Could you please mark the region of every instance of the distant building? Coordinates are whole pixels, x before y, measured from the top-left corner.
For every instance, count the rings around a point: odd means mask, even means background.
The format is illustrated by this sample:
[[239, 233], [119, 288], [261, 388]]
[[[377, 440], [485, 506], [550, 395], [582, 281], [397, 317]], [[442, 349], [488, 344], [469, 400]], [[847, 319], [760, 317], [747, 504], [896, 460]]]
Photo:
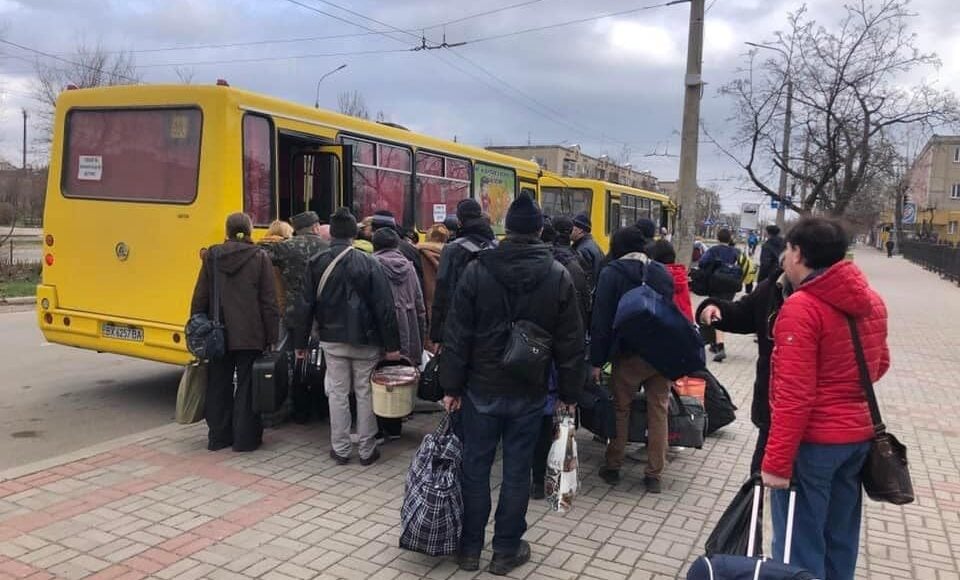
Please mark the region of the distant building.
[[495, 146], [487, 147], [488, 150], [538, 163], [542, 169], [567, 177], [596, 179], [655, 192], [662, 192], [659, 182], [649, 171], [640, 171], [633, 168], [628, 164], [623, 166], [617, 164], [605, 156], [595, 157], [582, 153], [579, 145], [568, 146], [556, 145], [545, 145], [543, 146]]
[[909, 202], [916, 205], [916, 218], [913, 224], [904, 223], [904, 231], [920, 235], [934, 236], [941, 241], [960, 242], [960, 135], [933, 135], [926, 144], [909, 171], [907, 197]]

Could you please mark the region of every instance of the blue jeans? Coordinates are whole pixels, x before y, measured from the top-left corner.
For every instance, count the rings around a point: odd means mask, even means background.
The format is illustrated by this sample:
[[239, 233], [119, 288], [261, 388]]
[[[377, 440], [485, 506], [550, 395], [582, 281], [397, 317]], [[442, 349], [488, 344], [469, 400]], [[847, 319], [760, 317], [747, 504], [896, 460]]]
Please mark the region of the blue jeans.
[[503, 474], [495, 520], [493, 547], [495, 553], [512, 555], [518, 551], [521, 539], [527, 528], [525, 518], [529, 500], [531, 469], [534, 451], [542, 422], [545, 400], [543, 396], [535, 399], [507, 397], [491, 397], [468, 393], [462, 399], [462, 421], [464, 436], [463, 472], [462, 484], [464, 512], [461, 554], [478, 555], [484, 544], [484, 535], [491, 509], [490, 476], [498, 445], [502, 442], [502, 456]]
[[[850, 580], [854, 579], [858, 550], [862, 508], [861, 471], [870, 447], [870, 442], [832, 445], [804, 443], [800, 445], [794, 465], [793, 484], [797, 491], [791, 563], [804, 568], [816, 577], [826, 580]], [[774, 559], [783, 560], [789, 497], [788, 490], [774, 490], [771, 497]]]

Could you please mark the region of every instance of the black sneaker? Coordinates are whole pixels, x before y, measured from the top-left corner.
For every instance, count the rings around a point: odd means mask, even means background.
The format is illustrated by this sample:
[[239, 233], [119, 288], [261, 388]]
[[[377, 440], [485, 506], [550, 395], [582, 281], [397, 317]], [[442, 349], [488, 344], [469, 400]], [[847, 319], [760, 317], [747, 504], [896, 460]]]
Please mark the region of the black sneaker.
[[727, 357], [724, 346], [720, 345], [713, 359], [714, 362], [722, 363]]
[[716, 353], [718, 352], [718, 348], [716, 344], [712, 343], [711, 343], [708, 348], [709, 352], [712, 353]]
[[545, 488], [544, 483], [538, 483], [534, 482], [531, 486], [530, 497], [535, 500], [540, 500], [545, 499]]
[[512, 555], [494, 554], [488, 569], [489, 573], [500, 576], [506, 575], [515, 569], [525, 564], [530, 560], [531, 552], [529, 544], [525, 541], [521, 539], [518, 551]]
[[480, 554], [470, 554], [458, 553], [456, 559], [459, 569], [463, 571], [473, 572], [479, 570], [480, 558]]
[[371, 465], [377, 461], [381, 456], [379, 449], [375, 448], [372, 454], [366, 458], [361, 458], [359, 463], [363, 466], [367, 466]]
[[617, 485], [620, 481], [620, 473], [619, 469], [614, 469], [608, 468], [604, 466], [599, 471], [599, 475], [604, 481], [610, 485]]
[[339, 465], [343, 466], [349, 464], [349, 457], [343, 457], [338, 455], [335, 451], [331, 449], [330, 452], [330, 457]]
[[653, 477], [645, 476], [643, 481], [645, 486], [648, 493], [657, 494], [661, 493], [662, 489], [661, 482], [659, 479]]

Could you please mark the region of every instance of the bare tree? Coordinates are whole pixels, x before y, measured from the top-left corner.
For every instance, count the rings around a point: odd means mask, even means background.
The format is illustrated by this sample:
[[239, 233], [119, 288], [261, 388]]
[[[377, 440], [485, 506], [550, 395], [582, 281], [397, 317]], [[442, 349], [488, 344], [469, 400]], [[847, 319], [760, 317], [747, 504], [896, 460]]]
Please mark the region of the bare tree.
[[195, 72], [193, 68], [184, 66], [178, 66], [174, 69], [177, 77], [181, 84], [185, 84], [187, 85], [192, 84], [193, 79], [195, 75]]
[[370, 114], [362, 94], [355, 90], [342, 92], [338, 94], [338, 111], [344, 114], [354, 116], [363, 119], [370, 120]]
[[137, 70], [134, 55], [126, 51], [112, 52], [104, 49], [101, 43], [90, 45], [80, 41], [74, 53], [61, 59], [38, 59], [35, 65], [36, 75], [35, 96], [42, 104], [38, 113], [39, 139], [49, 143], [51, 137], [55, 104], [60, 92], [70, 85], [80, 88], [89, 88], [113, 85], [136, 84], [142, 80]]
[[[836, 29], [829, 29], [810, 19], [804, 7], [789, 17], [789, 30], [777, 33], [771, 42], [764, 44], [781, 54], [760, 62], [757, 50], [750, 53], [741, 77], [722, 88], [722, 93], [733, 97], [737, 133], [733, 144], [723, 149], [745, 170], [753, 184], [770, 197], [779, 198], [774, 180], [782, 168], [807, 195], [801, 202], [782, 200], [789, 207], [803, 214], [817, 207], [835, 215], [844, 215], [855, 203], [861, 206], [877, 196], [879, 183], [889, 183], [890, 137], [909, 127], [929, 127], [960, 122], [960, 108], [953, 94], [922, 83], [910, 87], [901, 84], [906, 74], [940, 65], [936, 55], [919, 51], [907, 24], [914, 15], [906, 9], [910, 0], [856, 0], [844, 7], [845, 12]], [[794, 130], [791, 141], [791, 157], [784, 158], [782, 138], [788, 79], [792, 84]]]

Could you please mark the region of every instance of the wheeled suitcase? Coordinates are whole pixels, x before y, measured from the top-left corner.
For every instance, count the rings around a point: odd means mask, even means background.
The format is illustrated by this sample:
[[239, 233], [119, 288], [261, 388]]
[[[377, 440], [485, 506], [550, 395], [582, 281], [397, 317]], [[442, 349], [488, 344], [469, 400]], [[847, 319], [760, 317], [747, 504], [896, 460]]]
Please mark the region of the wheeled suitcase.
[[253, 369], [252, 391], [253, 409], [255, 413], [272, 413], [280, 409], [287, 397], [288, 393], [290, 369], [287, 352], [283, 351], [273, 351], [265, 353], [254, 362]]
[[763, 526], [760, 515], [763, 501], [763, 486], [759, 481], [755, 484], [747, 548], [747, 555], [736, 555], [722, 554], [710, 556], [701, 556], [691, 566], [686, 576], [687, 580], [819, 580], [809, 572], [799, 567], [790, 565], [796, 498], [796, 490], [790, 489], [783, 563], [772, 561], [756, 555], [758, 551], [757, 532]]

